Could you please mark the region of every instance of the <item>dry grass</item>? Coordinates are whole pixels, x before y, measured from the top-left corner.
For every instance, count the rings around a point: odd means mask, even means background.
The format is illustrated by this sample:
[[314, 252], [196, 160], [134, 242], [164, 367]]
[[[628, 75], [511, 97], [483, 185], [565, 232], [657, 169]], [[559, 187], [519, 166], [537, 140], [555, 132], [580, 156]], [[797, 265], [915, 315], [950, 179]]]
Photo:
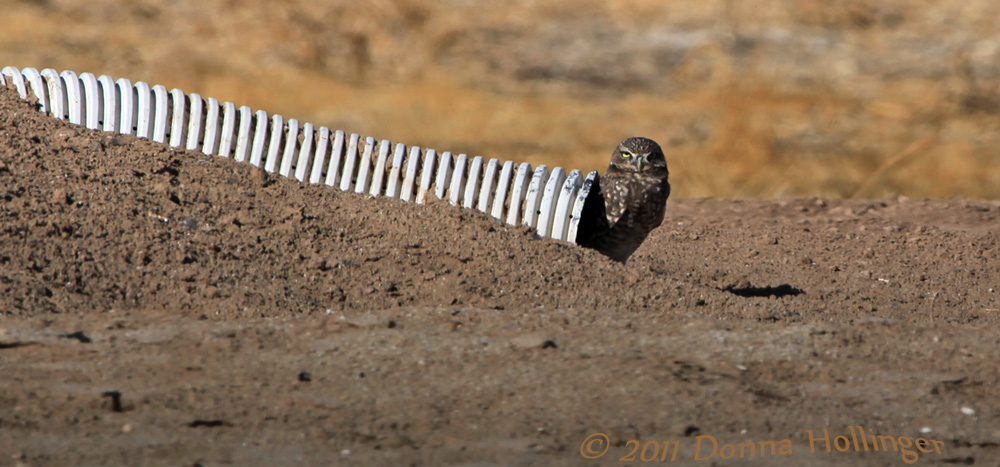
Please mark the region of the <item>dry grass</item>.
[[[498, 4], [378, 0], [361, 6], [347, 0], [271, 2], [251, 1], [234, 10], [226, 2], [91, 2], [86, 5], [56, 1], [7, 4], [0, 25], [0, 63], [93, 72], [150, 81], [345, 130], [442, 150], [585, 169], [603, 169], [613, 144], [626, 136], [645, 135], [661, 141], [667, 152], [678, 197], [752, 197], [797, 196], [876, 197], [889, 195], [1000, 198], [1000, 97], [996, 82], [1000, 45], [988, 41], [998, 32], [985, 18], [996, 17], [1000, 8], [987, 1], [850, 1], [831, 6], [817, 1], [771, 0], [765, 3], [652, 1], [518, 2]], [[665, 34], [707, 32], [722, 37], [693, 47], [667, 67], [650, 44]], [[803, 58], [767, 42], [782, 30], [830, 49], [816, 58]], [[524, 78], [526, 62], [544, 64], [563, 59], [569, 72], [546, 79]], [[622, 75], [596, 65], [604, 52], [623, 54]], [[915, 46], [939, 40], [909, 58], [898, 56], [898, 42], [913, 39]], [[974, 40], [950, 37], [955, 23], [963, 25]], [[577, 74], [598, 77], [575, 82]], [[606, 29], [618, 35], [599, 36]]]

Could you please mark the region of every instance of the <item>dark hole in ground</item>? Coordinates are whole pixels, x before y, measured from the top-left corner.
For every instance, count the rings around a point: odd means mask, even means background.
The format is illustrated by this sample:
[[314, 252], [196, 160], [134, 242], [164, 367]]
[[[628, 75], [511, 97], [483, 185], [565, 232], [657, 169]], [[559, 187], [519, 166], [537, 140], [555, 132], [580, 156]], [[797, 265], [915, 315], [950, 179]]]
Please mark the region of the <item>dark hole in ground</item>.
[[752, 286], [736, 288], [734, 287], [728, 287], [721, 290], [725, 291], [741, 297], [770, 297], [781, 298], [787, 296], [795, 296], [806, 293], [803, 290], [792, 286], [788, 284], [782, 284], [777, 286], [757, 287]]
[[232, 426], [230, 423], [223, 420], [214, 419], [212, 420], [206, 420], [198, 419], [188, 423], [188, 426], [193, 428], [202, 427], [217, 427]]
[[110, 397], [112, 404], [112, 411], [117, 412], [124, 412], [121, 399], [122, 395], [120, 391], [114, 390], [112, 391], [107, 391], [102, 393], [102, 397]]

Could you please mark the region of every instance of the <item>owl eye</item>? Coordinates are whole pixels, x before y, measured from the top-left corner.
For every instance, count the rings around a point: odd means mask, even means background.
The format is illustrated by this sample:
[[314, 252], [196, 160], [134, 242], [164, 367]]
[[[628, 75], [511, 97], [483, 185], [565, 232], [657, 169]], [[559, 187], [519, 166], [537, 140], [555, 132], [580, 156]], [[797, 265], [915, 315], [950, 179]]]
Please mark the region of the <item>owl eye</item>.
[[632, 157], [632, 154], [626, 151], [622, 151], [621, 156], [622, 154], [622, 157], [627, 159], [628, 158]]

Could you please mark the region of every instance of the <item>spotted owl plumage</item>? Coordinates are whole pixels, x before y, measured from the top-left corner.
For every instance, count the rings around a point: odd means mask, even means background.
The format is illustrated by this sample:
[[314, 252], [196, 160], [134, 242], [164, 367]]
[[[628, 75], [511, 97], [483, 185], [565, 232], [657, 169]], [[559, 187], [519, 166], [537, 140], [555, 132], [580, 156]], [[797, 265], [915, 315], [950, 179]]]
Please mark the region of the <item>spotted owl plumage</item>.
[[666, 204], [671, 189], [668, 179], [669, 174], [664, 154], [656, 142], [647, 138], [633, 137], [622, 141], [614, 150], [608, 170], [592, 187], [582, 215], [577, 241], [582, 246], [594, 249], [616, 261], [625, 262], [647, 237], [650, 232], [661, 224], [664, 219]]

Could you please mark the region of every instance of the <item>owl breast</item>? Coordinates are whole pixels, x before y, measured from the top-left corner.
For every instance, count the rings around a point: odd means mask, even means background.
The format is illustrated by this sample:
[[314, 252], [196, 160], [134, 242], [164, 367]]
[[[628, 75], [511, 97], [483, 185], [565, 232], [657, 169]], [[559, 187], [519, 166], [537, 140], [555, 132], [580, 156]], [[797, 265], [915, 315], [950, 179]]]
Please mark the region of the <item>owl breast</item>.
[[670, 192], [670, 186], [665, 176], [661, 177], [642, 174], [615, 174], [601, 180], [601, 189], [604, 193], [606, 214], [609, 228], [588, 241], [586, 246], [594, 248], [614, 260], [624, 262], [644, 241], [650, 232], [661, 224], [664, 218], [667, 198]]
[[[602, 179], [602, 188], [605, 192], [606, 213], [610, 225], [615, 226], [620, 221], [626, 222], [632, 225], [643, 226], [650, 230], [660, 225], [663, 219], [667, 199], [669, 195], [670, 187], [665, 178], [638, 173], [631, 173]], [[630, 213], [623, 221], [622, 217], [626, 212]]]

